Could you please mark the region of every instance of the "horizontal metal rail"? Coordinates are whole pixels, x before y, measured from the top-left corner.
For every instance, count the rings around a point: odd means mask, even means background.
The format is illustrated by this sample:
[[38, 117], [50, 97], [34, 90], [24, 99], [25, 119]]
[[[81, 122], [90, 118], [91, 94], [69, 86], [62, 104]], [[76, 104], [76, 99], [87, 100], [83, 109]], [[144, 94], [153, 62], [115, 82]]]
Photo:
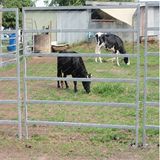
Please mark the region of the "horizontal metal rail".
[[0, 125], [13, 125], [17, 124], [18, 126], [18, 121], [16, 120], [0, 120]]
[[22, 31], [25, 33], [23, 34], [28, 33], [38, 33], [36, 32], [40, 33], [44, 33], [49, 32], [49, 33], [54, 32], [74, 32], [78, 33], [79, 31], [79, 33], [84, 32], [88, 32], [86, 33], [91, 32], [106, 32], [104, 33], [109, 32], [111, 33], [116, 32], [138, 32], [138, 30], [134, 29], [126, 29], [123, 28], [119, 29], [51, 29], [39, 30], [33, 29], [35, 30], [28, 30], [30, 29]]
[[96, 82], [116, 82], [131, 83], [136, 83], [137, 81], [136, 79], [132, 79], [118, 78], [74, 78], [68, 77], [64, 78], [54, 77], [40, 77], [32, 76], [31, 76], [24, 77], [24, 80], [33, 80], [37, 81], [40, 80], [47, 81], [45, 80], [60, 81], [81, 81]]
[[2, 64], [2, 66], [6, 66], [12, 64], [16, 64], [17, 60], [16, 58], [14, 59], [12, 59], [4, 61], [0, 64]]
[[0, 8], [0, 12], [16, 12], [17, 10], [17, 8]]
[[137, 54], [117, 54], [119, 55], [115, 54], [111, 54], [105, 53], [106, 54], [101, 53], [103, 54], [88, 53], [25, 53], [24, 56], [29, 57], [27, 56], [35, 57], [39, 56], [37, 57], [135, 57], [133, 58], [140, 56]]
[[160, 54], [159, 52], [150, 52], [146, 53], [146, 56], [159, 56]]
[[130, 4], [120, 5], [116, 4], [118, 5], [109, 5], [93, 6], [65, 6], [49, 7], [24, 7], [23, 10], [26, 11], [34, 11], [41, 10], [42, 12], [42, 10], [46, 11], [44, 10], [48, 11], [51, 10], [49, 11], [54, 11], [59, 10], [57, 11], [62, 10], [80, 10], [95, 9], [105, 9], [109, 8], [110, 9], [125, 8], [137, 8], [138, 6], [138, 4], [132, 4], [128, 5]]
[[74, 105], [78, 106], [76, 105], [83, 106], [107, 106], [118, 107], [122, 107], [135, 108], [136, 106], [136, 104], [132, 103], [123, 103], [107, 102], [89, 102], [73, 101], [62, 101], [46, 100], [26, 100], [26, 103], [29, 104], [52, 104], [67, 105], [72, 105], [76, 106]]
[[4, 34], [15, 33], [16, 35], [16, 30], [2, 30], [4, 31], [0, 30], [0, 34]]
[[13, 45], [8, 45], [6, 46], [13, 47], [11, 46], [16, 46], [16, 44], [11, 44]]
[[160, 126], [156, 125], [145, 125], [145, 129], [152, 129], [159, 130], [160, 128]]
[[17, 104], [18, 102], [18, 100], [0, 100], [0, 104]]
[[160, 77], [146, 77], [146, 80], [149, 81], [159, 81], [160, 79]]
[[148, 7], [159, 6], [159, 2], [157, 1], [148, 1], [146, 0], [146, 6]]
[[135, 129], [135, 126], [129, 125], [119, 125], [105, 124], [89, 123], [84, 123], [68, 122], [61, 122], [41, 121], [27, 120], [26, 123], [29, 124], [44, 125], [59, 126], [64, 126], [79, 127], [91, 127], [104, 128], [108, 128], [123, 129]]
[[0, 81], [17, 81], [17, 77], [0, 77]]
[[17, 54], [9, 53], [0, 53], [0, 57], [5, 58], [16, 58], [17, 56]]
[[148, 106], [152, 106], [157, 107], [160, 105], [158, 102], [151, 102], [148, 101], [144, 103]]
[[[7, 37], [0, 40], [3, 40], [1, 41], [11, 40], [15, 39], [16, 41], [16, 37]], [[18, 37], [20, 37], [19, 35]]]
[[148, 31], [156, 30], [159, 31], [159, 27], [150, 27], [146, 28]]
[[17, 46], [15, 45], [2, 45], [4, 46], [0, 46], [0, 48], [6, 48], [8, 46]]

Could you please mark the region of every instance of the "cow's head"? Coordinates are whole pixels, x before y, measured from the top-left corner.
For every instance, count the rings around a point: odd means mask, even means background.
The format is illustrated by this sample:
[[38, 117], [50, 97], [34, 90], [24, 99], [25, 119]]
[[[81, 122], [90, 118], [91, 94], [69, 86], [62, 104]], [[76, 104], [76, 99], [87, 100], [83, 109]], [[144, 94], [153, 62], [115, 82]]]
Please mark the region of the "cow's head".
[[[90, 91], [90, 86], [91, 82], [89, 81], [83, 81], [82, 83], [84, 88], [87, 93], [91, 92]], [[91, 78], [91, 74], [87, 74], [86, 78]]]

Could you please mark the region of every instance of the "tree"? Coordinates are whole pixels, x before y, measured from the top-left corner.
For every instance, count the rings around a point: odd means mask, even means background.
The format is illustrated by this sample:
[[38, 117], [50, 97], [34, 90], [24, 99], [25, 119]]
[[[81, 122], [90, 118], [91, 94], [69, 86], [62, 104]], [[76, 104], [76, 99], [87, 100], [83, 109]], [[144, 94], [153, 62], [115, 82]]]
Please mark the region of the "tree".
[[[33, 6], [34, 2], [33, 4], [33, 1], [29, 0], [0, 0], [1, 5], [2, 3], [3, 8], [18, 8], [19, 10], [19, 22], [21, 28], [22, 25], [22, 7]], [[15, 28], [16, 20], [15, 13], [11, 12], [4, 12], [3, 14], [2, 23], [3, 21], [3, 26], [6, 28]]]
[[[50, 2], [49, 6], [57, 5], [62, 6], [64, 6], [75, 5], [73, 6], [78, 5], [85, 5], [85, 0], [51, 0], [51, 4]], [[117, 2], [115, 1], [120, 2], [134, 2], [134, 0], [95, 0], [96, 1], [103, 2], [101, 1], [105, 2], [103, 1], [107, 2], [111, 2], [113, 1]], [[50, 1], [48, 0], [43, 0], [47, 3]], [[93, 1], [95, 1], [93, 0], [91, 0]]]
[[85, 0], [52, 0], [50, 4], [48, 5], [51, 6], [56, 5], [63, 6], [76, 5], [85, 5]]

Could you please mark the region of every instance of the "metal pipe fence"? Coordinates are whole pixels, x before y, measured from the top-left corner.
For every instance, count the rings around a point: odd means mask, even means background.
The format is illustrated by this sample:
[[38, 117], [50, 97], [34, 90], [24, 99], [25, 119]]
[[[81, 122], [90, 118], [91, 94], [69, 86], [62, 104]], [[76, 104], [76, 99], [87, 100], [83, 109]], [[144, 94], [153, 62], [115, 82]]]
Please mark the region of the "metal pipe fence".
[[14, 52], [6, 53], [0, 53], [0, 58], [15, 58], [16, 62], [16, 76], [14, 77], [0, 77], [0, 81], [11, 81], [10, 84], [12, 81], [16, 81], [17, 83], [17, 99], [13, 100], [8, 99], [6, 100], [0, 100], [0, 105], [5, 104], [17, 104], [18, 120], [5, 120], [1, 119], [0, 121], [0, 125], [18, 125], [18, 135], [20, 140], [22, 137], [22, 128], [21, 111], [21, 102], [20, 85], [20, 66], [19, 49], [18, 36], [19, 22], [19, 18], [18, 9], [16, 8], [0, 8], [0, 12], [11, 12], [15, 13], [15, 17], [16, 25], [15, 30], [7, 31], [0, 31], [0, 34], [9, 33], [15, 33], [16, 37], [16, 42], [15, 47], [16, 45], [16, 50]]
[[[78, 54], [66, 53], [62, 54], [54, 53], [32, 53], [27, 50], [28, 46], [27, 42], [26, 37], [29, 37], [29, 34], [37, 33], [37, 30], [32, 29], [27, 29], [26, 26], [27, 21], [26, 18], [26, 11], [32, 10], [35, 11], [40, 9], [38, 8], [23, 8], [23, 43], [24, 73], [23, 77], [24, 89], [24, 107], [25, 113], [24, 122], [26, 138], [28, 138], [28, 126], [35, 124], [39, 125], [60, 126], [66, 126], [89, 127], [109, 128], [126, 129], [130, 129], [135, 130], [135, 136], [136, 146], [138, 146], [139, 138], [138, 140], [139, 132], [139, 95], [140, 89], [139, 85], [140, 81], [140, 46], [139, 42], [140, 32], [140, 4], [134, 5], [124, 5], [116, 6], [118, 5], [104, 6], [100, 6], [68, 7], [57, 7], [41, 8], [42, 11], [48, 10], [53, 11], [57, 11], [61, 9], [67, 10], [71, 9], [72, 10], [80, 9], [79, 10], [89, 9], [116, 8], [136, 8], [136, 25], [134, 28], [128, 29], [121, 28], [121, 29], [82, 29], [52, 29], [38, 30], [38, 33], [43, 33], [47, 32], [52, 33], [62, 33], [62, 32], [66, 33], [73, 32], [77, 33], [86, 32], [132, 32], [136, 34], [136, 49], [135, 53], [128, 53], [124, 55], [103, 54], [99, 55], [92, 53], [82, 53]], [[127, 56], [136, 59], [136, 76], [133, 78], [93, 78], [89, 79], [83, 78], [66, 78], [52, 77], [30, 76], [27, 75], [27, 61], [26, 63], [28, 57], [38, 57], [36, 56], [47, 57], [86, 57], [123, 57]], [[136, 84], [136, 89], [135, 102], [133, 103], [104, 102], [91, 102], [73, 101], [43, 100], [39, 100], [29, 99], [27, 95], [28, 90], [27, 81], [47, 81], [49, 80], [56, 81], [79, 81], [104, 82], [111, 83], [109, 82]], [[45, 121], [37, 120], [30, 120], [28, 117], [28, 104], [46, 104], [80, 106], [101, 107], [101, 106], [105, 107], [126, 108], [131, 108], [135, 109], [135, 125], [108, 124], [72, 122]], [[18, 133], [20, 140], [22, 137], [22, 115], [21, 110], [20, 75], [20, 63], [19, 46], [18, 37], [19, 39], [18, 30], [19, 26], [18, 21], [18, 9], [0, 9], [0, 12], [15, 12], [16, 16], [16, 29], [9, 31], [0, 31], [0, 34], [5, 34], [16, 33], [16, 51], [8, 53], [0, 53], [0, 58], [16, 58], [16, 71], [17, 75], [14, 77], [0, 77], [0, 81], [13, 81], [17, 82], [17, 99], [13, 100], [8, 99], [6, 100], [0, 100], [0, 105], [9, 104], [17, 104], [18, 120], [0, 120], [0, 125], [18, 125]], [[147, 44], [148, 36], [148, 31], [158, 31], [160, 27], [152, 27], [148, 26], [148, 7], [154, 6], [154, 3], [146, 3], [145, 14], [145, 34], [144, 63], [144, 90], [143, 113], [143, 132], [142, 141], [144, 146], [146, 146], [146, 133], [148, 129], [160, 129], [159, 125], [153, 125], [147, 124], [147, 107], [155, 107], [159, 106], [159, 102], [147, 100], [147, 83], [149, 82], [160, 81], [159, 77], [154, 77], [148, 76], [148, 57], [154, 56], [155, 57], [159, 57], [159, 52], [152, 52], [148, 51], [148, 42]]]
[[[58, 30], [60, 29], [53, 30], [35, 30], [27, 29], [26, 26], [26, 11], [32, 10], [36, 12], [37, 8], [23, 8], [23, 24], [24, 56], [24, 97], [25, 119], [25, 128], [26, 138], [28, 138], [28, 126], [34, 124], [42, 125], [61, 126], [67, 126], [90, 127], [112, 128], [125, 129], [131, 129], [135, 130], [135, 136], [136, 146], [138, 146], [139, 119], [139, 90], [140, 58], [139, 39], [140, 31], [139, 33], [140, 23], [140, 6], [141, 5], [137, 4], [135, 5], [124, 5], [116, 6], [118, 5], [108, 6], [98, 6], [90, 7], [92, 6], [76, 7], [52, 7], [46, 8], [52, 11], [62, 9], [66, 10], [73, 9], [77, 9], [82, 10], [86, 9], [117, 8], [136, 8], [136, 23], [137, 23], [134, 29], [78, 29], [68, 29]], [[27, 50], [27, 42], [25, 38], [27, 34], [36, 32], [38, 31], [38, 33], [49, 32], [89, 32], [89, 31], [96, 32], [100, 31], [103, 32], [131, 32], [136, 33], [136, 41], [137, 47], [136, 54], [127, 54], [128, 56], [132, 58], [136, 58], [136, 75], [134, 79], [130, 79], [124, 78], [123, 79], [117, 78], [92, 78], [88, 81], [104, 82], [115, 82], [134, 83], [136, 86], [136, 92], [135, 103], [126, 103], [104, 102], [92, 102], [70, 101], [66, 101], [44, 100], [39, 100], [29, 99], [27, 95], [27, 88], [28, 90], [27, 82], [31, 80], [37, 81], [40, 80], [53, 80], [58, 81], [56, 80], [79, 81], [87, 81], [89, 80], [86, 78], [69, 78], [47, 77], [42, 77], [34, 76], [32, 77], [27, 75], [27, 57], [37, 56], [46, 57], [44, 56], [54, 57], [58, 57], [63, 56], [61, 57], [73, 56], [72, 54], [65, 53], [61, 55], [54, 53], [56, 54], [48, 53], [50, 54], [42, 53], [29, 53]], [[88, 123], [84, 123], [76, 122], [78, 123], [70, 122], [60, 122], [46, 121], [30, 120], [28, 117], [28, 105], [31, 104], [57, 104], [62, 105], [60, 104], [76, 106], [78, 105], [89, 106], [106, 106], [121, 107], [134, 108], [136, 116], [135, 117], [135, 125], [124, 125], [102, 124]], [[105, 54], [97, 55], [93, 53], [83, 53], [75, 55], [74, 56], [90, 57], [115, 57], [115, 55], [111, 54]], [[47, 9], [45, 8], [39, 8], [43, 11]], [[123, 54], [118, 56], [123, 57]]]
[[155, 3], [150, 2], [146, 2], [148, 3], [145, 3], [145, 36], [144, 34], [145, 40], [144, 57], [144, 93], [143, 110], [143, 136], [142, 138], [143, 146], [146, 146], [146, 133], [148, 129], [154, 129], [159, 130], [160, 128], [160, 126], [158, 125], [153, 125], [147, 124], [147, 108], [150, 107], [157, 107], [159, 106], [159, 102], [152, 101], [148, 101], [147, 98], [147, 83], [151, 81], [155, 81], [160, 82], [160, 78], [158, 77], [149, 77], [148, 74], [148, 70], [149, 72], [148, 66], [149, 62], [148, 61], [148, 57], [153, 56], [155, 56], [159, 58], [159, 52], [149, 52], [148, 49], [148, 31], [155, 31], [159, 30], [159, 27], [149, 27], [148, 24], [148, 8], [155, 5]]

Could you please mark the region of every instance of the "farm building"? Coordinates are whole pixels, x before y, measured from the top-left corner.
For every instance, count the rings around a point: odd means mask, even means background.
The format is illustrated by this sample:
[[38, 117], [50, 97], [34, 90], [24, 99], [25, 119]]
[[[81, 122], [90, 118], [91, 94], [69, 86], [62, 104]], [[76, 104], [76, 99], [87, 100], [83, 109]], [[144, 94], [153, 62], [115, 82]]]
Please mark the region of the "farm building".
[[[159, 8], [159, 2], [154, 2], [154, 6], [150, 6], [148, 9], [148, 27], [159, 27], [159, 22], [160, 24], [159, 19], [160, 15]], [[141, 17], [140, 34], [142, 38], [144, 36], [145, 20], [144, 18], [145, 14], [145, 3], [142, 2], [144, 1], [140, 1], [141, 3]], [[154, 30], [156, 31], [148, 31], [148, 34], [149, 36], [157, 39], [158, 38], [160, 38], [160, 34], [158, 30]]]
[[[95, 19], [95, 21], [93, 25], [97, 25], [98, 27], [109, 28], [129, 28], [134, 24], [126, 22], [125, 19], [126, 16], [123, 17], [125, 18], [120, 19], [118, 14], [116, 16], [114, 12], [106, 12], [102, 14], [102, 9], [100, 12], [99, 10], [99, 15], [97, 19]], [[155, 5], [149, 7], [148, 10], [148, 27], [159, 27], [159, 19], [160, 15], [159, 8], [159, 1], [154, 0], [153, 2], [149, 1]], [[144, 34], [145, 16], [145, 2], [150, 2], [148, 1], [143, 0], [139, 0], [136, 2], [140, 3], [140, 15], [141, 13], [140, 22], [140, 37], [144, 38]], [[86, 5], [98, 6], [111, 5], [118, 5], [127, 4], [131, 5], [136, 3], [118, 2], [104, 2], [90, 1], [86, 1]], [[157, 39], [160, 35], [159, 31], [149, 31], [148, 34], [149, 36]], [[130, 36], [126, 39], [126, 35], [124, 34], [125, 35], [120, 35], [126, 40], [132, 40]], [[130, 21], [131, 21], [133, 14], [133, 12], [130, 17]], [[119, 12], [120, 13], [124, 12], [123, 9]]]
[[[88, 29], [89, 19], [89, 12], [88, 14], [87, 10], [61, 10], [53, 11], [49, 10], [41, 11], [41, 9], [37, 8], [35, 9], [37, 10], [28, 10], [26, 13], [27, 24], [26, 29], [32, 29], [36, 30], [49, 29], [47, 28], [54, 29]], [[49, 36], [50, 40], [49, 40], [51, 43], [55, 41], [58, 43], [76, 43], [84, 40], [87, 38], [87, 34], [85, 33], [73, 33], [75, 32], [70, 33], [54, 32], [56, 33], [51, 33]], [[39, 34], [38, 32], [35, 34]]]
[[[131, 25], [135, 22], [132, 21], [134, 13], [135, 13], [135, 9], [130, 12], [131, 17], [128, 23], [130, 24], [127, 24], [122, 21], [117, 19], [101, 10], [99, 11], [100, 10], [86, 9], [82, 10], [76, 9], [72, 10], [72, 9], [68, 10], [62, 9], [58, 10], [54, 10], [48, 9], [42, 11], [41, 8], [36, 8], [36, 10], [32, 9], [28, 9], [26, 13], [27, 24], [26, 29], [33, 29], [38, 31], [34, 34], [39, 34], [38, 30], [51, 28], [49, 29], [56, 29], [60, 30], [67, 29], [103, 29], [108, 28], [108, 29], [112, 28], [116, 29], [123, 28], [129, 28], [134, 27]], [[91, 35], [93, 38], [94, 33], [90, 32], [83, 32], [79, 33], [73, 32], [68, 33], [62, 32], [55, 32], [48, 35], [50, 43], [54, 42], [55, 41], [58, 43], [68, 43], [70, 44], [77, 43], [82, 41], [86, 41]], [[123, 40], [132, 41], [133, 36], [132, 34], [128, 35], [128, 33], [121, 33], [121, 35], [119, 35], [125, 39]]]
[[[64, 10], [66, 9], [54, 10], [48, 9], [42, 11], [41, 8], [36, 8], [36, 10], [32, 9], [28, 9], [26, 13], [27, 23], [26, 29], [46, 29], [46, 28], [63, 30], [64, 29], [112, 29], [121, 29], [119, 28], [127, 29], [134, 28], [136, 25], [134, 17], [136, 13], [136, 9], [132, 8], [125, 9], [118, 9], [118, 5], [127, 4], [131, 5], [133, 3], [113, 2], [98, 2], [86, 1], [86, 6], [92, 6], [117, 5], [116, 11], [111, 9], [91, 9], [85, 10], [87, 9], [81, 10], [76, 9]], [[48, 35], [49, 43], [55, 42], [59, 44], [60, 43], [66, 43], [71, 44], [80, 42], [88, 40], [88, 38], [93, 37], [94, 33], [90, 32], [89, 33], [85, 32], [78, 33], [74, 32], [67, 32], [69, 33], [61, 32], [55, 32]], [[154, 27], [158, 27], [159, 21], [158, 16], [159, 18], [159, 6], [157, 2], [156, 6], [150, 7], [149, 10], [148, 25]], [[143, 37], [144, 35], [144, 17], [145, 3], [141, 3], [141, 15], [140, 32], [140, 36]], [[124, 41], [136, 41], [133, 35], [133, 33], [126, 33], [115, 33], [122, 37]], [[151, 36], [159, 36], [158, 31], [150, 31], [149, 34]], [[38, 32], [34, 34], [39, 34]]]

